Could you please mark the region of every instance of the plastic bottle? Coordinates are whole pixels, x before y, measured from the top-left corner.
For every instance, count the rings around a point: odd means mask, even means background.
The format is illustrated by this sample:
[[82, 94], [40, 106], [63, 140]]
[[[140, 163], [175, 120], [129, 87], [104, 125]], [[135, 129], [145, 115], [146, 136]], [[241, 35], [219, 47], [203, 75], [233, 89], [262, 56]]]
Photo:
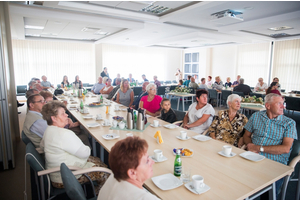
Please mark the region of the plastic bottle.
[[81, 100], [80, 106], [81, 110], [85, 108], [84, 107], [83, 100]]

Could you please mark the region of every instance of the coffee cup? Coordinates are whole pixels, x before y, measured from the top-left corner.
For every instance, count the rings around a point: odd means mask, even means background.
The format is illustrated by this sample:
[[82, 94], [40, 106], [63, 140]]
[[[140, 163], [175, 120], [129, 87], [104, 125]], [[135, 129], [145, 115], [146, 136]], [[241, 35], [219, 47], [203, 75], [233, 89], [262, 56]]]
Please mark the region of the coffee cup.
[[112, 123], [114, 128], [116, 128], [118, 124], [119, 123], [115, 120], [114, 119]]
[[187, 132], [185, 131], [180, 131], [180, 135], [181, 139], [186, 139], [187, 137]]
[[226, 154], [224, 155], [229, 156], [231, 154], [232, 148], [232, 147], [228, 145], [224, 145], [226, 146], [223, 146], [222, 150], [223, 154]]
[[159, 121], [157, 120], [153, 120], [153, 123], [154, 127], [158, 127], [159, 125]]
[[126, 128], [125, 127], [125, 124], [122, 120], [119, 124], [119, 128], [122, 129]]
[[157, 149], [155, 150], [154, 151], [154, 158], [158, 161], [160, 161], [161, 160], [163, 156], [163, 152], [161, 150]]
[[202, 176], [198, 175], [193, 175], [192, 178], [192, 182], [195, 189], [199, 189], [204, 187], [205, 186], [204, 182], [204, 178]]

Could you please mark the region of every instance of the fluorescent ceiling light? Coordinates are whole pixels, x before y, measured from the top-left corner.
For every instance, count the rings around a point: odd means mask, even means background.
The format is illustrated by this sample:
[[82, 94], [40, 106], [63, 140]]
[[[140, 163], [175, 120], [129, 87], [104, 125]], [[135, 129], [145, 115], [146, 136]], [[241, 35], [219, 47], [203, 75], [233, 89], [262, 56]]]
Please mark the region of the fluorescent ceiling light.
[[25, 36], [40, 37], [42, 35], [36, 34], [26, 34]]
[[99, 28], [88, 27], [85, 27], [80, 31], [87, 32], [94, 32], [102, 30]]
[[274, 31], [279, 31], [284, 30], [293, 29], [293, 27], [285, 26], [280, 26], [282, 27], [277, 27], [269, 28], [267, 29]]
[[102, 31], [98, 31], [93, 34], [98, 35], [108, 35], [110, 33], [108, 32]]
[[25, 25], [25, 28], [28, 29], [35, 29], [42, 30], [45, 28], [43, 26], [39, 26], [29, 25]]

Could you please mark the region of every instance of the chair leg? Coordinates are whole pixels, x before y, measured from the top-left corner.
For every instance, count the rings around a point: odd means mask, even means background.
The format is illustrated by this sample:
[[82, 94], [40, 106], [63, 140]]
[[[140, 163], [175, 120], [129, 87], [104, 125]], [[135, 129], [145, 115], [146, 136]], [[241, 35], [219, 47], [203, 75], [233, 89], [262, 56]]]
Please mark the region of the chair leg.
[[284, 200], [286, 195], [286, 192], [288, 184], [290, 177], [291, 176], [286, 176], [284, 180], [284, 181], [281, 191], [281, 200]]

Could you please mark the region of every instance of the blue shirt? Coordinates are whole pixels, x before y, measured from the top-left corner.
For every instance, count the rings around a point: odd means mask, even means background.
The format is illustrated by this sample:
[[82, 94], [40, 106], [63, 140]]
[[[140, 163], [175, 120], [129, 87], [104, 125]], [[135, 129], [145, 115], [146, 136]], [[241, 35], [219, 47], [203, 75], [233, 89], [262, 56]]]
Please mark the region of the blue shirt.
[[94, 85], [91, 90], [94, 91], [95, 94], [99, 94], [101, 89], [106, 86], [104, 85], [106, 84], [100, 83], [102, 84], [97, 83], [95, 84]]
[[183, 84], [184, 85], [187, 87], [189, 87], [190, 80], [186, 80]]
[[[256, 145], [262, 146], [266, 146], [281, 145], [284, 137], [292, 138], [297, 140], [297, 134], [296, 125], [295, 121], [283, 115], [280, 115], [275, 118], [271, 119], [268, 117], [266, 111], [260, 111], [262, 112], [257, 112], [252, 115], [244, 128], [252, 133], [252, 143]], [[260, 152], [260, 154], [270, 159], [281, 163], [286, 165], [288, 161], [290, 155], [291, 149], [290, 152], [285, 154], [279, 154], [277, 155], [268, 153]]]
[[[47, 122], [45, 121], [47, 120], [39, 119], [35, 121], [30, 128], [30, 131], [34, 133], [40, 137], [42, 138], [46, 129], [48, 126]], [[42, 114], [38, 112], [29, 110], [28, 112], [31, 112], [38, 115], [42, 116]]]

